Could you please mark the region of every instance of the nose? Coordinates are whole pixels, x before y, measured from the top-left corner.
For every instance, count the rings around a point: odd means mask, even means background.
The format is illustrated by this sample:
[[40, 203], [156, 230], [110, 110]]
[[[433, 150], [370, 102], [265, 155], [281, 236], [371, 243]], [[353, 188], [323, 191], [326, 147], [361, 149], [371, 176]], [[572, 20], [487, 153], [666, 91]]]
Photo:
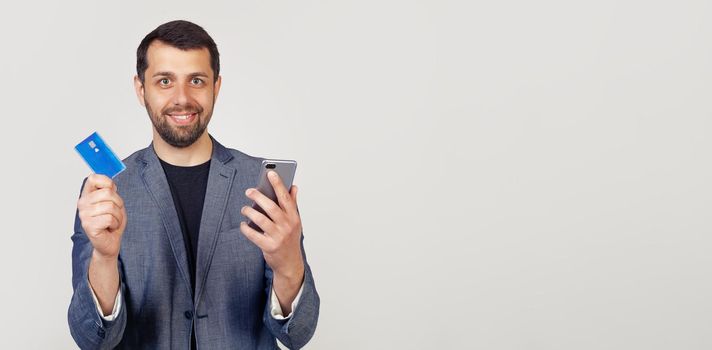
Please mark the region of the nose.
[[182, 84], [176, 84], [176, 88], [174, 89], [173, 102], [174, 105], [185, 105], [188, 103], [189, 97], [188, 92], [188, 88]]

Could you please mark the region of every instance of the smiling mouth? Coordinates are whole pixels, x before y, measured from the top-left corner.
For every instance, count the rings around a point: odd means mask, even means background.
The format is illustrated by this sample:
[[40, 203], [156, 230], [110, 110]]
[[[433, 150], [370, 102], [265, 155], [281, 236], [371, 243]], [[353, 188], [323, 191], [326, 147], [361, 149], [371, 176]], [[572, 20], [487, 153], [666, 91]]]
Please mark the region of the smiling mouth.
[[187, 124], [191, 122], [195, 119], [196, 119], [197, 113], [190, 113], [188, 114], [168, 114], [167, 116], [175, 122], [175, 123], [180, 124]]

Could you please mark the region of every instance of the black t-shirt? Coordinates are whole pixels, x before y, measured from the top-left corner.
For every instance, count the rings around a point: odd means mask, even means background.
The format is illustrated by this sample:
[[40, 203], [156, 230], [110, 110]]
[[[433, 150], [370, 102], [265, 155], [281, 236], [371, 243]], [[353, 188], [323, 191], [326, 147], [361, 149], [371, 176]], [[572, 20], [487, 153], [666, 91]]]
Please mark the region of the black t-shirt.
[[[195, 292], [195, 281], [197, 252], [199, 237], [199, 232], [210, 166], [210, 160], [200, 165], [184, 167], [185, 166], [174, 166], [159, 159], [164, 170], [170, 189], [179, 221], [186, 249], [190, 274], [190, 281], [194, 296]], [[196, 349], [195, 332], [193, 331], [191, 335], [191, 348]]]
[[161, 160], [161, 164], [164, 170], [171, 192], [180, 224], [188, 257], [188, 263], [190, 271], [191, 285], [194, 293], [195, 291], [195, 274], [199, 232], [210, 166], [210, 160], [202, 164], [194, 166], [178, 166], [172, 165]]

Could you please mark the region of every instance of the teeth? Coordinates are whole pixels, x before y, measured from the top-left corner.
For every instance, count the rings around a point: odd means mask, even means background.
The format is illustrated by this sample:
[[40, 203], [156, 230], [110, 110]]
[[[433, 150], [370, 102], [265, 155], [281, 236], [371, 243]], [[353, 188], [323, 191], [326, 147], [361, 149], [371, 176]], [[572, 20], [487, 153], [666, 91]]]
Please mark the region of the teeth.
[[173, 115], [172, 117], [176, 119], [183, 120], [189, 119], [190, 115]]

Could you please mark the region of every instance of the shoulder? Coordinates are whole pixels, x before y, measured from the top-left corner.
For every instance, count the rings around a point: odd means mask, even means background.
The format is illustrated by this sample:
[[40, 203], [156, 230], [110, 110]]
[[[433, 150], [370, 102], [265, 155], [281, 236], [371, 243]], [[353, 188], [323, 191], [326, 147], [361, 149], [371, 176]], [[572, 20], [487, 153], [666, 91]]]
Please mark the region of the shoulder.
[[232, 148], [224, 146], [219, 142], [213, 138], [214, 144], [214, 150], [213, 159], [216, 159], [227, 165], [235, 167], [259, 167], [262, 162], [265, 158], [248, 154], [248, 153]]
[[234, 149], [230, 148], [226, 148], [226, 149], [230, 154], [233, 159], [231, 161], [243, 163], [241, 162], [250, 163], [255, 163], [260, 164], [265, 158], [257, 156], [250, 155], [241, 151]]

